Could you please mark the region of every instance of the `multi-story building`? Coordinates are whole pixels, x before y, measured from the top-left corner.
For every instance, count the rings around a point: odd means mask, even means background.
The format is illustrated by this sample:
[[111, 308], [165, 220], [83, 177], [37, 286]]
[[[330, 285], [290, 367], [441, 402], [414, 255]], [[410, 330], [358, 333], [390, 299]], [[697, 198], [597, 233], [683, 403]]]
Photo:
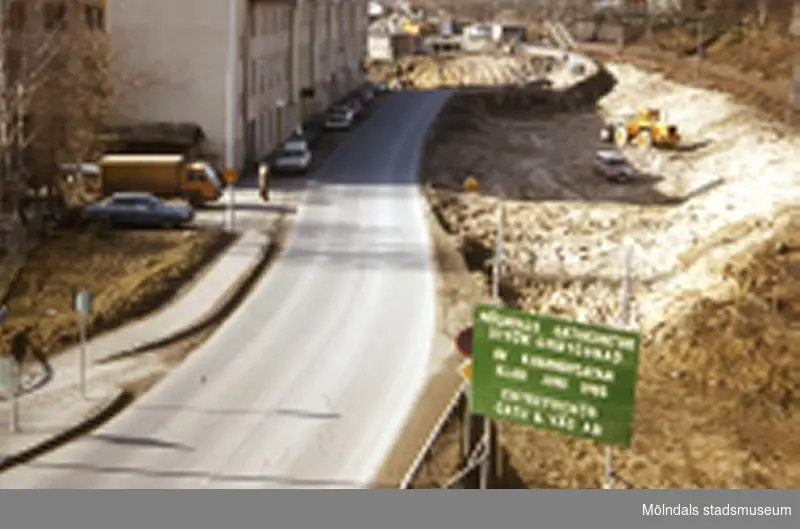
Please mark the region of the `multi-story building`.
[[202, 127], [212, 148], [225, 156], [225, 165], [237, 167], [260, 158], [268, 152], [310, 113], [318, 111], [361, 81], [361, 62], [366, 42], [367, 2], [363, 0], [107, 0], [111, 54], [118, 85], [118, 117], [133, 120], [192, 122]]

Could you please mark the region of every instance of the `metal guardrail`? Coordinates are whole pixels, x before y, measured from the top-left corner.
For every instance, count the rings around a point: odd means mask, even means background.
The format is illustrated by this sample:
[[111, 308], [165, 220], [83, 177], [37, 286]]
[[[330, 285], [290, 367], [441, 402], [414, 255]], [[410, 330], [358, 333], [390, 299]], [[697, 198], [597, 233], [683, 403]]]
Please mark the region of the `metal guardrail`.
[[414, 481], [417, 477], [423, 465], [430, 454], [435, 443], [459, 406], [465, 397], [468, 383], [464, 381], [448, 404], [444, 411], [439, 417], [435, 425], [400, 484], [400, 489], [411, 489]]

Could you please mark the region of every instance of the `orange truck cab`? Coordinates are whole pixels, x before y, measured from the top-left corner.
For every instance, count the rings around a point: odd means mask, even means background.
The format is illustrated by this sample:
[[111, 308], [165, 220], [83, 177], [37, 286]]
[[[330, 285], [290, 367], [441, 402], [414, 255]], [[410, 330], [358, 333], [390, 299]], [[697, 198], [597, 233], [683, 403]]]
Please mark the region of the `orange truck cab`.
[[131, 191], [149, 192], [163, 198], [183, 198], [195, 207], [201, 207], [207, 203], [216, 201], [222, 196], [224, 184], [221, 177], [215, 168], [207, 162], [196, 160], [188, 161], [183, 155], [143, 154], [110, 154], [102, 157], [98, 163], [100, 168], [103, 194], [108, 195], [116, 192]]

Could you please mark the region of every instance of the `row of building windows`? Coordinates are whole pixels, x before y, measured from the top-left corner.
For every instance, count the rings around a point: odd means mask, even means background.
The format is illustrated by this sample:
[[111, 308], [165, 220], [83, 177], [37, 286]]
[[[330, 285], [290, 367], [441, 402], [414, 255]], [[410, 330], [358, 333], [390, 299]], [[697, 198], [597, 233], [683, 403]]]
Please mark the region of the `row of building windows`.
[[[41, 9], [41, 20], [42, 28], [48, 31], [63, 29], [67, 26], [69, 7], [67, 2], [61, 1], [43, 2]], [[28, 25], [29, 19], [35, 19], [35, 5], [26, 3], [22, 0], [17, 0], [9, 4], [7, 16], [5, 18], [7, 29], [18, 31], [25, 29]], [[105, 26], [105, 12], [102, 6], [92, 4], [83, 4], [83, 19], [87, 27], [94, 30], [103, 30]]]
[[250, 37], [279, 33], [289, 31], [291, 22], [289, 9], [280, 9], [268, 8], [253, 11], [248, 19]]
[[[289, 67], [289, 62], [287, 53], [275, 53], [268, 57], [263, 57], [259, 60], [253, 59], [250, 62], [249, 75], [249, 91], [250, 96], [254, 96], [258, 94], [263, 94], [268, 90], [280, 85], [288, 80], [290, 76]], [[275, 65], [280, 65], [280, 67], [275, 67]]]
[[[259, 59], [251, 59], [249, 65], [248, 94], [252, 97], [260, 94], [279, 86], [283, 83], [288, 82], [290, 78], [290, 63], [287, 51], [276, 53]], [[299, 46], [298, 53], [300, 60], [298, 67], [299, 79], [301, 83], [314, 83], [317, 79], [310, 79], [311, 69], [308, 60], [311, 54], [310, 45]], [[334, 65], [327, 66], [329, 47], [318, 46], [315, 54], [317, 67], [324, 70]], [[332, 59], [337, 66], [345, 63], [345, 47], [343, 43], [337, 47], [337, 52]]]

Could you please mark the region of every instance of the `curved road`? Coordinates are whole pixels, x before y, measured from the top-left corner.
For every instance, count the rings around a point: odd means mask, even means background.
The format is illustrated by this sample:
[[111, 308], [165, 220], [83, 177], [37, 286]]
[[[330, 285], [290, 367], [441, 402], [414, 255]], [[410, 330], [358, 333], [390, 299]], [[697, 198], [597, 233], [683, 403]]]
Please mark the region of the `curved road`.
[[380, 102], [371, 118], [353, 131], [321, 169], [299, 212], [284, 252], [231, 318], [200, 348], [153, 389], [97, 432], [26, 465], [0, 475], [0, 487], [14, 488], [368, 488], [405, 421], [425, 378], [435, 323], [435, 278], [423, 198], [417, 187], [417, 170], [425, 131], [448, 95], [444, 93], [397, 93]]

